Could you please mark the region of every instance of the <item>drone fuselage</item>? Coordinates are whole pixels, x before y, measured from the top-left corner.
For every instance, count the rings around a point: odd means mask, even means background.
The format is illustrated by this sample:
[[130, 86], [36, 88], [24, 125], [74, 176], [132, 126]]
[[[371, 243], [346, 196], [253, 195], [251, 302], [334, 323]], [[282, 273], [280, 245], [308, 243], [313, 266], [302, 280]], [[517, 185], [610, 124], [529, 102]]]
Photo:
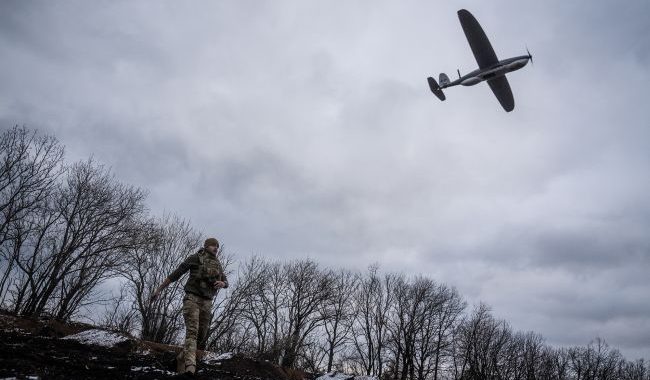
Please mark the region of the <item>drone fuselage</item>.
[[440, 83], [440, 88], [442, 89], [458, 85], [468, 86], [472, 86], [484, 81], [502, 76], [508, 73], [523, 68], [531, 58], [527, 55], [523, 55], [499, 61], [498, 63], [490, 67], [483, 69], [478, 69], [460, 77], [453, 81], [446, 83]]

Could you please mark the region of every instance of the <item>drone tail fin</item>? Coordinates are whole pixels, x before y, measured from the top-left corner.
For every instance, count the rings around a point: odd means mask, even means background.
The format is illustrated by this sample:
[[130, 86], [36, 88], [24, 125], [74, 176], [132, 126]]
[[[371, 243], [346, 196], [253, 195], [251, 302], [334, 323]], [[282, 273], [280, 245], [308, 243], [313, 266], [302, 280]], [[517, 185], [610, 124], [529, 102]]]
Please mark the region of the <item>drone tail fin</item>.
[[430, 88], [434, 95], [440, 99], [443, 102], [446, 98], [442, 90], [434, 78], [430, 77], [428, 77], [428, 83]]
[[449, 84], [450, 83], [450, 79], [449, 78], [445, 73], [440, 73], [439, 78], [439, 80], [440, 86], [444, 86], [443, 87]]

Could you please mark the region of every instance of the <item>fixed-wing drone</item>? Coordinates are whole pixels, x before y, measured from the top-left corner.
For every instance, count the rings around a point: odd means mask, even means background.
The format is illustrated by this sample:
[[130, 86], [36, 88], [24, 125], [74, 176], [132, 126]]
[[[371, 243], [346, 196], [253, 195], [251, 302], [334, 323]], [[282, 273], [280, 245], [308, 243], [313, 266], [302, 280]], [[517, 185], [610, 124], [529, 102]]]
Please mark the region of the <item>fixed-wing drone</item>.
[[529, 51], [526, 55], [500, 60], [498, 59], [485, 33], [479, 23], [469, 11], [462, 9], [458, 11], [459, 20], [479, 67], [480, 68], [462, 76], [460, 74], [458, 69], [458, 79], [451, 82], [445, 72], [439, 75], [439, 85], [432, 76], [428, 78], [429, 88], [441, 101], [446, 99], [442, 89], [458, 85], [471, 86], [486, 81], [504, 109], [508, 112], [514, 110], [514, 98], [505, 74], [520, 69], [533, 59]]

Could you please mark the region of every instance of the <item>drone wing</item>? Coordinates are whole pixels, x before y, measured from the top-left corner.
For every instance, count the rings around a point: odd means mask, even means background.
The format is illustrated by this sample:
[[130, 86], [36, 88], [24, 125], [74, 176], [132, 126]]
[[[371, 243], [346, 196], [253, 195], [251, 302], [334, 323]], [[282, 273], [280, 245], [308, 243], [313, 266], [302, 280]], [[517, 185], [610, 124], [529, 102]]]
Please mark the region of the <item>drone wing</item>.
[[457, 12], [462, 27], [470, 46], [474, 56], [478, 64], [480, 69], [486, 68], [498, 63], [498, 59], [485, 33], [479, 23], [470, 12], [464, 9], [462, 9]]
[[501, 104], [505, 111], [509, 112], [514, 109], [514, 100], [512, 92], [509, 83], [504, 75], [499, 77], [488, 80], [487, 82], [489, 86]]

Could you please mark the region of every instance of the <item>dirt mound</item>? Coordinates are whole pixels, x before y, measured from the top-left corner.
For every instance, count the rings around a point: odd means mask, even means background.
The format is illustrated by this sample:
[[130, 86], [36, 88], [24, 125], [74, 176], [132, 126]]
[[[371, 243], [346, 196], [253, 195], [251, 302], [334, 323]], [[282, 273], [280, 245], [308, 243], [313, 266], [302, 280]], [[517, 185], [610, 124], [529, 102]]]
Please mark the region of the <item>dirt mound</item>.
[[[0, 378], [16, 377], [21, 378], [62, 379], [113, 379], [117, 378], [132, 379], [161, 379], [186, 377], [174, 373], [176, 352], [181, 348], [136, 340], [131, 337], [95, 329], [93, 326], [81, 324], [65, 324], [51, 320], [39, 320], [15, 317], [0, 313]], [[305, 377], [302, 372], [294, 370], [286, 370], [270, 362], [254, 360], [237, 355], [230, 357], [206, 355], [206, 362], [199, 363], [195, 379], [251, 380], [299, 380]]]
[[239, 375], [245, 378], [255, 379], [260, 378], [267, 379], [290, 380], [300, 380], [293, 378], [292, 374], [296, 371], [292, 370], [287, 370], [269, 362], [265, 361], [252, 360], [241, 356], [235, 356], [230, 359], [223, 361], [219, 367], [226, 372]]
[[69, 323], [63, 323], [52, 318], [41, 318], [17, 317], [0, 310], [0, 329], [5, 330], [18, 330], [41, 336], [58, 337], [62, 337], [77, 333], [94, 328], [94, 326], [88, 324], [75, 322]]

